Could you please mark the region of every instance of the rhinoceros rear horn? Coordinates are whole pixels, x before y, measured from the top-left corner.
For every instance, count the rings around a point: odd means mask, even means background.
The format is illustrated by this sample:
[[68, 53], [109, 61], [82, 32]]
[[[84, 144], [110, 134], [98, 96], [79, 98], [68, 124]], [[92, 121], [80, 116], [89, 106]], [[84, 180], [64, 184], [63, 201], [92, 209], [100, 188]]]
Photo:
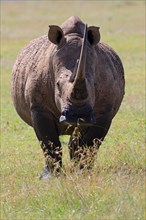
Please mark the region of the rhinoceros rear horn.
[[51, 42], [58, 45], [64, 41], [64, 34], [62, 30], [59, 26], [55, 25], [49, 25], [48, 38]]

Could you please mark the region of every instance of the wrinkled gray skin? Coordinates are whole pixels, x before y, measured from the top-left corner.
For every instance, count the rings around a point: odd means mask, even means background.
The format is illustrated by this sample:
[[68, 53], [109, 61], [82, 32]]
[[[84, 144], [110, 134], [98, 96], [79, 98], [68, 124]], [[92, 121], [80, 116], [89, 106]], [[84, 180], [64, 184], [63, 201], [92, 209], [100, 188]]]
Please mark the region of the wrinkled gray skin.
[[71, 160], [75, 157], [76, 146], [73, 142], [72, 134], [77, 124], [80, 129], [81, 136], [77, 145], [93, 146], [94, 140], [100, 140], [97, 142], [98, 148], [107, 133], [112, 121], [120, 106], [124, 95], [124, 72], [121, 61], [116, 53], [108, 45], [99, 42], [100, 38], [99, 27], [87, 27], [79, 18], [72, 16], [59, 27], [54, 25], [49, 26], [48, 36], [43, 36], [32, 41], [21, 51], [13, 68], [12, 83], [12, 95], [14, 104], [18, 114], [27, 124], [33, 127], [40, 142], [46, 159], [46, 168], [51, 173], [60, 166], [62, 165], [61, 159], [62, 153], [59, 139], [59, 135], [67, 134], [71, 135], [69, 146]]

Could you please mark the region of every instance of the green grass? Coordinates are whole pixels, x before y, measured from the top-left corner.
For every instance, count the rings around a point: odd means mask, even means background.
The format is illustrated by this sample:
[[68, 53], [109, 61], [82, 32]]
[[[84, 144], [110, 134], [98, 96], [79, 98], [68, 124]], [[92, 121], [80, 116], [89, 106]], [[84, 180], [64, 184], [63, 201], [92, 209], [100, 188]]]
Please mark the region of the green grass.
[[[142, 220], [146, 219], [145, 211], [146, 207], [145, 198], [145, 167], [146, 161], [144, 140], [145, 142], [145, 117], [144, 113], [145, 87], [145, 21], [144, 17], [145, 13], [145, 2], [136, 0], [138, 1], [43, 1], [36, 2], [34, 1], [22, 2], [1, 2], [2, 21], [1, 32], [1, 219], [6, 220], [17, 219], [28, 220], [37, 219], [62, 220], [66, 219], [75, 220], [93, 220], [97, 219], [102, 220]], [[111, 128], [105, 140], [100, 148], [95, 164], [91, 173], [86, 173], [71, 172], [72, 164], [69, 160], [69, 156], [67, 146], [68, 136], [61, 137], [63, 148], [63, 160], [66, 176], [62, 175], [49, 181], [39, 181], [38, 176], [44, 164], [44, 158], [38, 142], [35, 136], [33, 129], [27, 126], [18, 116], [15, 111], [11, 100], [10, 91], [10, 80], [12, 67], [20, 50], [24, 46], [32, 39], [47, 33], [49, 24], [60, 24], [72, 15], [77, 15], [89, 25], [95, 25], [100, 26], [101, 35], [101, 39], [113, 47], [119, 54], [124, 64], [126, 84], [126, 94], [120, 110], [113, 121]]]

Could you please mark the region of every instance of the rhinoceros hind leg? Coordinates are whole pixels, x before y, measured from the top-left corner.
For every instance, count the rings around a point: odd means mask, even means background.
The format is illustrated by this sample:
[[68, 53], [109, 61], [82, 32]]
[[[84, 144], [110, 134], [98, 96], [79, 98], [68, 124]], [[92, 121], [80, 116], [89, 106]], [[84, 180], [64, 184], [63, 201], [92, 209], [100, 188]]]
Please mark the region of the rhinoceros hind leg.
[[57, 127], [55, 124], [55, 120], [52, 114], [39, 108], [34, 108], [36, 109], [32, 109], [31, 114], [32, 121], [33, 127], [37, 136], [37, 137], [40, 142], [45, 158], [47, 167], [49, 172], [52, 173], [57, 173], [59, 172], [62, 165], [62, 153], [61, 144], [59, 140], [59, 136]]

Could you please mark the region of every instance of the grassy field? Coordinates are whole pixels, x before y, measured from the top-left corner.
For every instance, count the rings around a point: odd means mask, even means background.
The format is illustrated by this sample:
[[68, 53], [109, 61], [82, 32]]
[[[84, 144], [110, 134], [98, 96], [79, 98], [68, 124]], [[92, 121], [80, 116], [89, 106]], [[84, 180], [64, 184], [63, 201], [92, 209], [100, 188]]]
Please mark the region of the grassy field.
[[[1, 2], [1, 79], [1, 220], [31, 220], [35, 219], [40, 220], [79, 220], [77, 219], [86, 220], [142, 220], [146, 219], [145, 211], [146, 207], [145, 198], [146, 194], [145, 187], [145, 148], [144, 144], [145, 134], [144, 100], [145, 72], [145, 2], [136, 0], [138, 1], [43, 1], [36, 2], [34, 1], [22, 2]], [[77, 172], [71, 173], [69, 169], [73, 166], [69, 160], [67, 145], [68, 137], [61, 137], [63, 148], [63, 159], [66, 176], [62, 175], [49, 181], [39, 181], [38, 176], [44, 165], [44, 158], [38, 142], [35, 136], [33, 129], [27, 126], [18, 116], [15, 111], [11, 100], [10, 91], [10, 86], [11, 70], [20, 49], [24, 46], [32, 39], [47, 33], [49, 24], [57, 24], [59, 25], [72, 15], [76, 15], [89, 25], [95, 25], [100, 26], [101, 36], [101, 40], [112, 46], [119, 54], [123, 62], [125, 70], [126, 88], [126, 94], [120, 110], [114, 120], [111, 128], [105, 140], [100, 149], [92, 172], [81, 174]]]

